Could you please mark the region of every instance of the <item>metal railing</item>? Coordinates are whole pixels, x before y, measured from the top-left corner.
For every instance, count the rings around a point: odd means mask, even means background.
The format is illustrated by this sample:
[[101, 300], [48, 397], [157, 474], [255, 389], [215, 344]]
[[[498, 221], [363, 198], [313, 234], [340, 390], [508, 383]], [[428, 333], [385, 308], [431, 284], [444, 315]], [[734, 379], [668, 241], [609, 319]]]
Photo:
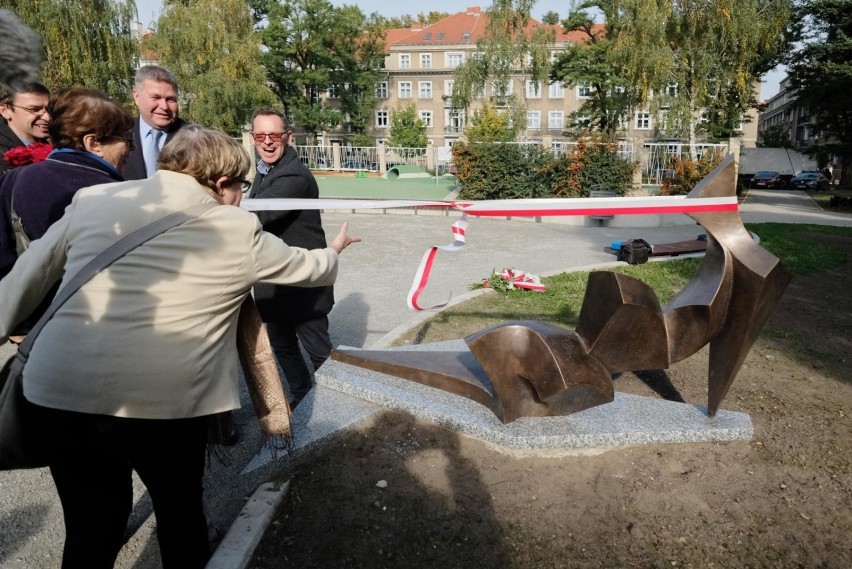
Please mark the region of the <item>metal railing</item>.
[[643, 182], [650, 184], [660, 184], [666, 179], [673, 175], [671, 168], [671, 158], [676, 157], [680, 158], [701, 157], [710, 154], [727, 154], [730, 145], [725, 144], [697, 143], [691, 147], [688, 143], [678, 142], [645, 142], [643, 146], [643, 162], [642, 166]]

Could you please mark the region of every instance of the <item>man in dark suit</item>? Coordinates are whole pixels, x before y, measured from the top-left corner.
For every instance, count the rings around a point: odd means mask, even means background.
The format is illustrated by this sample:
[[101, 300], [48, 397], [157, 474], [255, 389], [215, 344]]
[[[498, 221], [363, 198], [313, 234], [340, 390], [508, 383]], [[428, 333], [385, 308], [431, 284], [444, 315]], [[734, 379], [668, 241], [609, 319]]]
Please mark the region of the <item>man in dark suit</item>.
[[156, 169], [156, 163], [160, 150], [185, 123], [179, 117], [177, 80], [171, 72], [162, 67], [154, 65], [140, 67], [135, 76], [133, 98], [138, 111], [133, 130], [134, 149], [125, 163], [122, 173], [127, 180], [144, 179], [151, 175]]
[[[306, 288], [274, 285], [259, 285], [255, 287], [256, 304], [265, 323], [272, 347], [290, 387], [291, 405], [295, 406], [313, 386], [312, 377], [304, 359], [299, 344], [300, 340], [316, 370], [329, 356], [332, 348], [328, 330], [328, 315], [334, 303], [333, 287]], [[259, 158], [256, 175], [248, 197], [257, 199], [280, 198], [318, 198], [318, 185], [312, 173], [303, 164], [290, 144], [291, 133], [285, 116], [273, 108], [261, 108], [254, 112], [251, 122], [251, 133]], [[319, 210], [295, 210], [291, 211], [256, 211], [265, 231], [276, 235], [288, 245], [315, 249], [327, 247]]]

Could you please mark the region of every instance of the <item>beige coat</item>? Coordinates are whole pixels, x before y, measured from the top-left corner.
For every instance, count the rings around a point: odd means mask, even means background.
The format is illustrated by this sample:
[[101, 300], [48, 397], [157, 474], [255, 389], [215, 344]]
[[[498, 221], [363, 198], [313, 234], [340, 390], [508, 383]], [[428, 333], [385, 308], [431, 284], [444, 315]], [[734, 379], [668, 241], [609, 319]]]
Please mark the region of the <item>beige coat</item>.
[[[332, 249], [308, 250], [288, 246], [275, 236], [262, 231], [256, 215], [236, 207], [218, 205], [199, 217], [156, 237], [93, 278], [60, 309], [36, 341], [24, 372], [24, 393], [31, 402], [51, 408], [124, 417], [163, 419], [193, 417], [239, 408], [235, 335], [239, 307], [255, 282], [312, 286], [332, 284], [337, 274], [337, 255]], [[147, 180], [97, 186], [79, 191], [63, 217], [26, 251], [0, 285], [0, 337], [5, 338], [16, 323], [31, 312], [57, 279], [72, 276], [87, 262], [121, 237], [163, 216], [215, 199], [190, 176], [162, 170]]]

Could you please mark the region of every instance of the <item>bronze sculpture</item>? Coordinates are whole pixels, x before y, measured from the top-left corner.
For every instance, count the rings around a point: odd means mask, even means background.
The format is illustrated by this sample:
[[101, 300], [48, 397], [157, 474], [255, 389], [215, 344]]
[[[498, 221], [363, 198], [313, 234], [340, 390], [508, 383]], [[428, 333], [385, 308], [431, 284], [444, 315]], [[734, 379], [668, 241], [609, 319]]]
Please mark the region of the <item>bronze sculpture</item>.
[[[507, 322], [465, 337], [469, 352], [370, 351], [354, 349], [334, 350], [332, 359], [411, 380], [473, 399], [491, 409], [505, 424], [522, 417], [565, 415], [614, 400], [612, 374], [634, 370], [663, 369], [692, 355], [709, 343], [708, 414], [714, 416], [764, 323], [792, 278], [779, 259], [759, 246], [745, 228], [737, 211], [687, 214], [703, 226], [709, 238], [703, 263], [686, 287], [671, 302], [661, 307], [655, 293], [644, 283], [620, 273], [601, 271], [591, 273], [575, 331], [532, 321]], [[736, 187], [736, 165], [730, 155], [688, 194], [688, 198], [731, 196]]]

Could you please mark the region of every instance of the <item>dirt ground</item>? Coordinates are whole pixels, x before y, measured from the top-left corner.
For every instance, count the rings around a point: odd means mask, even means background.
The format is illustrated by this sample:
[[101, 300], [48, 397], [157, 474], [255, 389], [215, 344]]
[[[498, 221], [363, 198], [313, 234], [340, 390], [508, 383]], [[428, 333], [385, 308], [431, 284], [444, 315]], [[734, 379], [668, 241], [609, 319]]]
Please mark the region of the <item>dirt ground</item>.
[[[852, 340], [852, 260], [831, 273], [794, 279], [743, 366], [722, 407], [750, 413], [756, 431], [751, 442], [641, 446], [580, 455], [537, 457], [518, 455], [402, 414], [387, 414], [295, 464], [288, 473], [292, 488], [254, 557], [251, 567], [388, 568], [529, 568], [814, 567], [846, 569], [852, 566], [852, 379], [849, 370]], [[682, 361], [665, 372], [624, 375], [615, 381], [617, 390], [706, 404], [707, 353]], [[847, 249], [852, 259], [852, 239], [820, 235]]]

